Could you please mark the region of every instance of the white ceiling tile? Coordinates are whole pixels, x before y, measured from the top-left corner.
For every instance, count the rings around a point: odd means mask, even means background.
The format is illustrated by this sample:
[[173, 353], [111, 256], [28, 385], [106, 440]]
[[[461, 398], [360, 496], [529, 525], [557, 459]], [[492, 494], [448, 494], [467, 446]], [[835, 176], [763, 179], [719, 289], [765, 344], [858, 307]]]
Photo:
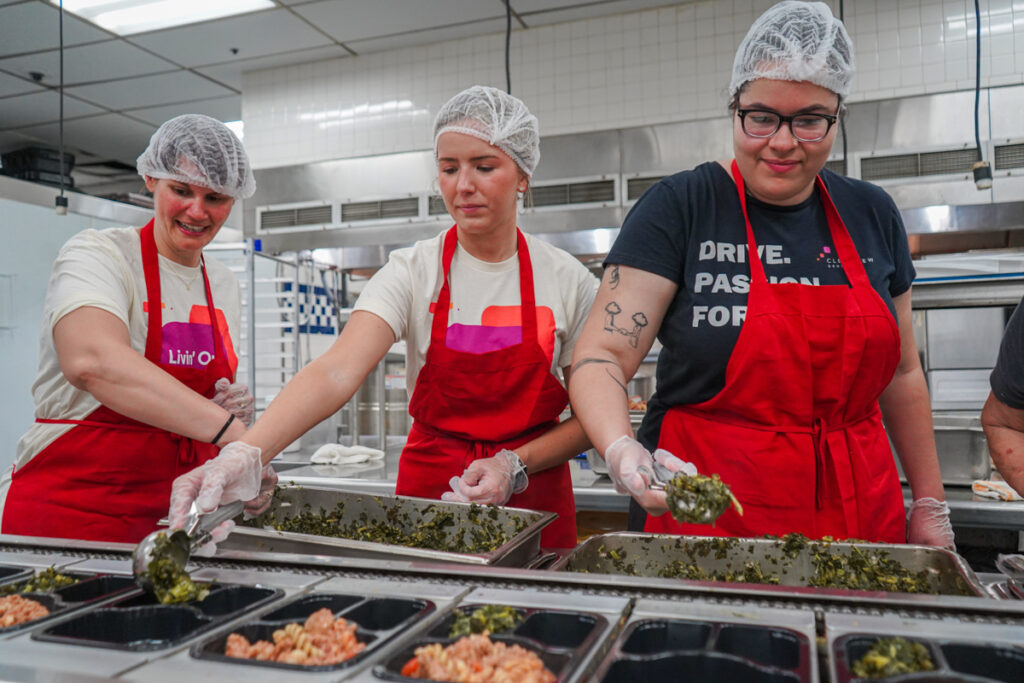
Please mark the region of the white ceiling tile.
[[208, 79], [186, 71], [179, 71], [171, 73], [149, 76], [68, 88], [66, 91], [110, 109], [120, 109], [162, 105], [177, 102], [224, 96], [235, 93], [214, 83]]
[[[234, 59], [253, 58], [293, 50], [332, 44], [328, 38], [286, 10], [281, 9], [254, 13], [212, 21], [206, 23], [133, 36], [130, 40], [182, 65], [190, 67], [223, 62]], [[232, 48], [239, 50], [236, 54], [231, 52]]]
[[[38, 1], [0, 7], [0, 56], [59, 48], [59, 10], [46, 2]], [[65, 11], [63, 23], [64, 47], [90, 42], [108, 39], [112, 35], [80, 20]]]
[[[64, 56], [64, 85], [122, 78], [178, 69], [176, 65], [119, 40], [111, 40], [104, 42], [66, 49]], [[55, 85], [59, 82], [59, 51], [50, 51], [18, 56], [0, 60], [0, 69], [23, 75], [36, 71], [44, 74], [44, 82]]]
[[[0, 99], [0, 126], [6, 129], [19, 128], [45, 122], [59, 120], [60, 102], [58, 92], [48, 90], [35, 93]], [[64, 119], [98, 113], [103, 110], [71, 97], [64, 97]]]
[[[645, 10], [666, 5], [666, 0], [616, 0], [595, 4], [579, 4], [549, 11], [542, 7], [535, 12], [519, 8], [519, 5], [555, 5], [555, 2], [545, 2], [541, 0], [527, 0], [519, 2], [514, 2], [513, 6], [518, 12], [523, 22], [529, 27], [572, 21]], [[564, 5], [568, 3], [556, 3]]]
[[[144, 151], [155, 128], [118, 114], [112, 113], [71, 121], [65, 121], [64, 128], [66, 146], [81, 150], [103, 159], [115, 159], [133, 165], [139, 154]], [[28, 128], [20, 132], [48, 141], [52, 146], [56, 146], [58, 138], [58, 129], [56, 123]], [[74, 141], [69, 145], [68, 140]]]
[[[0, 97], [33, 92], [42, 90], [42, 88], [29, 81], [10, 75], [4, 73], [0, 73]], [[0, 69], [4, 68], [1, 61], [0, 63]], [[2, 104], [0, 104], [0, 111], [2, 111]]]
[[327, 0], [306, 5], [294, 6], [294, 11], [305, 17], [340, 42], [355, 41], [407, 32], [448, 26], [502, 16], [506, 13], [501, 0], [433, 0], [429, 2], [402, 0], [376, 0], [370, 3], [363, 0]]
[[420, 45], [467, 37], [493, 33], [505, 30], [505, 18], [475, 22], [469, 24], [432, 29], [373, 39], [347, 42], [346, 45], [358, 54], [365, 54], [404, 47]]
[[128, 111], [133, 117], [146, 120], [157, 127], [164, 122], [176, 116], [184, 114], [203, 114], [222, 121], [232, 121], [241, 119], [241, 95], [234, 96], [141, 109], [137, 109]]
[[242, 86], [242, 76], [244, 72], [260, 70], [350, 56], [350, 52], [337, 45], [322, 47], [283, 53], [264, 57], [221, 64], [198, 67], [195, 70], [231, 87], [241, 90]]

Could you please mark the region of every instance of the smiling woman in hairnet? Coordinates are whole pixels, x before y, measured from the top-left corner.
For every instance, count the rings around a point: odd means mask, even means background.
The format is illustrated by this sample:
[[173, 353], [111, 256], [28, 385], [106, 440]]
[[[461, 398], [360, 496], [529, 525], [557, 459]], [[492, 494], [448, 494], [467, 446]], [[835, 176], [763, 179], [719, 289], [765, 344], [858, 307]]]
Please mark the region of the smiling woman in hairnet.
[[415, 420], [400, 459], [397, 494], [490, 504], [504, 504], [558, 513], [558, 519], [542, 532], [542, 546], [569, 547], [576, 545], [575, 512], [567, 460], [589, 447], [577, 420], [557, 421], [569, 398], [556, 373], [560, 367], [567, 371], [572, 349], [597, 288], [597, 279], [574, 257], [517, 229], [517, 197], [526, 191], [539, 158], [539, 124], [523, 102], [495, 88], [475, 86], [456, 95], [440, 109], [433, 131], [440, 193], [456, 225], [437, 236], [391, 254], [388, 262], [365, 286], [337, 342], [290, 381], [241, 441], [228, 445], [216, 461], [175, 481], [170, 514], [172, 526], [180, 524], [193, 499], [201, 510], [254, 493], [258, 468], [308, 429], [340, 409], [397, 340], [407, 341], [407, 381], [412, 390], [409, 410]]
[[[82, 231], [65, 244], [56, 259], [46, 295], [38, 377], [33, 387], [36, 421], [19, 442], [16, 462], [0, 483], [2, 533], [135, 543], [153, 530], [166, 511], [173, 478], [215, 457], [220, 447], [243, 433], [253, 418], [253, 399], [245, 385], [234, 384], [240, 319], [239, 284], [225, 265], [204, 261], [202, 253], [224, 224], [236, 199], [251, 196], [256, 186], [241, 141], [222, 123], [206, 116], [186, 115], [169, 120], [158, 129], [136, 165], [154, 199], [154, 217], [145, 227]], [[273, 486], [273, 472], [266, 470], [267, 486]]]
[[[573, 358], [572, 403], [587, 432], [608, 463], [613, 480], [648, 512], [645, 530], [681, 534], [751, 536], [789, 533], [947, 546], [954, 543], [936, 457], [929, 399], [912, 332], [910, 287], [915, 274], [899, 211], [881, 188], [825, 170], [854, 73], [853, 48], [846, 30], [824, 3], [782, 2], [770, 8], [753, 25], [737, 51], [730, 88], [734, 160], [707, 163], [657, 182], [633, 207], [605, 263], [605, 277]], [[718, 473], [744, 507], [744, 516], [730, 509], [713, 526], [676, 523], [666, 512], [665, 493], [648, 489], [648, 473], [654, 460], [677, 472], [689, 460], [704, 474]], [[656, 391], [636, 441], [630, 427], [624, 388], [657, 337], [663, 345], [657, 366]], [[913, 492], [908, 528], [898, 474], [883, 425], [883, 416]], [[633, 331], [629, 316], [646, 323]]]

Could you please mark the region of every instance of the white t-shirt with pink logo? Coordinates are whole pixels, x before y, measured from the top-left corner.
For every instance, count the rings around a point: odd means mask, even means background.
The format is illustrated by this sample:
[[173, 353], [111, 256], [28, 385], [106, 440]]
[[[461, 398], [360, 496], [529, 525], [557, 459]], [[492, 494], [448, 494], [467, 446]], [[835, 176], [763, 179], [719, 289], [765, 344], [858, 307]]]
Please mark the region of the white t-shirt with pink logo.
[[[39, 370], [32, 388], [36, 418], [83, 420], [100, 405], [92, 395], [71, 385], [61, 372], [52, 337], [53, 326], [64, 316], [80, 307], [96, 307], [117, 316], [128, 326], [132, 348], [145, 355], [149, 308], [138, 228], [112, 228], [103, 230], [87, 230], [75, 235], [62, 248], [55, 261], [46, 295], [40, 341]], [[209, 317], [201, 268], [184, 266], [160, 256], [162, 311], [162, 363], [202, 368], [210, 362], [213, 348]], [[239, 283], [227, 266], [213, 259], [206, 258], [206, 267], [218, 320], [227, 322], [228, 333], [224, 338], [231, 366], [237, 366], [238, 341], [241, 322]], [[19, 441], [15, 466], [22, 466], [73, 425], [34, 423]], [[4, 489], [9, 482], [10, 471], [0, 480], [0, 489]]]

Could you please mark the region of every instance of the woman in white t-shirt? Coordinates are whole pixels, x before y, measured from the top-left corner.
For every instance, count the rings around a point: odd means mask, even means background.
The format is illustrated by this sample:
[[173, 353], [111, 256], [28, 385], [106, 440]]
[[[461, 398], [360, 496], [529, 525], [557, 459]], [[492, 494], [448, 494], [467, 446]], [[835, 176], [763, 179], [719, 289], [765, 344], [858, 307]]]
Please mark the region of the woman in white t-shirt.
[[[539, 157], [538, 122], [521, 101], [495, 88], [475, 86], [457, 95], [442, 108], [435, 123], [435, 149], [441, 195], [457, 225], [437, 236], [396, 252], [364, 288], [351, 317], [334, 346], [292, 379], [242, 441], [228, 445], [217, 459], [175, 482], [171, 511], [171, 526], [179, 525], [193, 499], [202, 510], [255, 492], [258, 468], [298, 436], [343, 406], [396, 340], [407, 340], [407, 383], [411, 388], [410, 412], [415, 421], [400, 459], [397, 494], [488, 504], [503, 504], [558, 513], [558, 518], [542, 533], [543, 546], [570, 547], [576, 545], [575, 510], [567, 461], [590, 446], [575, 418], [557, 422], [569, 398], [557, 374], [561, 367], [567, 381], [572, 349], [596, 292], [597, 281], [580, 262], [567, 253], [524, 234], [517, 228], [517, 196], [526, 190]], [[225, 480], [234, 491], [221, 492]]]
[[[56, 259], [46, 295], [38, 375], [33, 387], [36, 421], [19, 442], [16, 462], [0, 481], [2, 533], [135, 543], [154, 529], [167, 508], [173, 479], [217, 455], [220, 446], [238, 438], [253, 419], [253, 399], [247, 387], [234, 383], [241, 302], [237, 280], [224, 264], [203, 261], [202, 252], [225, 223], [236, 198], [252, 196], [256, 185], [241, 141], [222, 123], [206, 116], [184, 115], [164, 123], [136, 164], [154, 198], [154, 218], [145, 227], [82, 231], [67, 242]], [[273, 484], [270, 468], [262, 473]]]

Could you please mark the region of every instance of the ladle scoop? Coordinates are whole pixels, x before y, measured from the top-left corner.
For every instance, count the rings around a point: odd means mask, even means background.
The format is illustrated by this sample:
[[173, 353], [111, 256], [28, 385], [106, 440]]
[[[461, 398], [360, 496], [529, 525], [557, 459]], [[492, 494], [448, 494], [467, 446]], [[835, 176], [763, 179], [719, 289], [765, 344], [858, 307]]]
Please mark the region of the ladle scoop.
[[[244, 506], [243, 501], [236, 501], [205, 514], [199, 514], [194, 502], [185, 521], [185, 527], [171, 532], [167, 530], [157, 530], [144, 537], [133, 551], [132, 562], [133, 575], [137, 584], [146, 592], [154, 592], [149, 571], [150, 565], [156, 557], [163, 557], [169, 560], [180, 569], [184, 569], [193, 551], [208, 542], [211, 537], [211, 531], [223, 522], [233, 518], [242, 513]], [[167, 543], [160, 543], [160, 534], [167, 535]]]

